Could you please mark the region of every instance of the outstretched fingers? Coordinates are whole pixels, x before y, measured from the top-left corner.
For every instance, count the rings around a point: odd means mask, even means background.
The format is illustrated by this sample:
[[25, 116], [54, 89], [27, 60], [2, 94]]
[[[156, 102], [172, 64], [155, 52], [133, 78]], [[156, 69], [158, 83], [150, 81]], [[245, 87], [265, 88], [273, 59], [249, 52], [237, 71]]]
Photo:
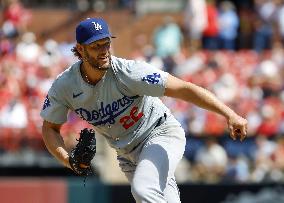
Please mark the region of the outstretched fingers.
[[230, 137], [234, 140], [236, 140], [236, 136], [235, 131], [233, 127], [234, 126], [229, 126]]
[[241, 142], [242, 141], [246, 138], [247, 134], [247, 127], [245, 124], [244, 126], [236, 127], [230, 127], [230, 136], [233, 140], [237, 140], [235, 139], [239, 138]]
[[247, 134], [247, 124], [248, 126], [247, 120], [235, 114], [233, 115], [228, 120], [228, 127], [230, 132], [230, 136], [233, 140], [237, 140], [235, 139], [239, 138], [241, 142], [242, 141], [246, 138]]
[[241, 130], [240, 140], [243, 141], [247, 136], [247, 124], [243, 125], [245, 126], [242, 126], [240, 130]]

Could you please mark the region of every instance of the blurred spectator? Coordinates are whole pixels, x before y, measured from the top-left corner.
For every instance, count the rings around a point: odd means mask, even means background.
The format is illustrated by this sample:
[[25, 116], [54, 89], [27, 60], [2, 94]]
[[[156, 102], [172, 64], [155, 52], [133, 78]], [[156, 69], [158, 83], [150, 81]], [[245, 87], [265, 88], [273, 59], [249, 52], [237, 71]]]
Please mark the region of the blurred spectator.
[[221, 75], [219, 79], [214, 83], [213, 87], [213, 91], [220, 100], [226, 103], [231, 102], [236, 99], [238, 87], [238, 83], [236, 80], [236, 79], [233, 74], [229, 73], [224, 73], [226, 74]]
[[275, 6], [275, 1], [267, 0], [255, 0], [255, 6], [257, 15], [259, 15], [255, 19], [255, 29], [253, 47], [255, 51], [260, 52], [265, 49], [267, 49], [271, 48], [273, 33], [273, 24], [275, 20], [275, 16], [277, 9], [276, 4]]
[[218, 16], [218, 12], [217, 8], [215, 4], [215, 0], [206, 0], [206, 5], [207, 21], [207, 25], [205, 28], [203, 32], [203, 37], [202, 42], [203, 46], [201, 46], [205, 49], [214, 50], [218, 49], [218, 39], [219, 31]]
[[87, 10], [91, 9], [91, 1], [87, 0], [76, 0], [76, 6], [78, 10], [82, 12], [86, 12]]
[[263, 106], [262, 105], [261, 110], [262, 122], [258, 128], [257, 130], [257, 134], [260, 134], [269, 137], [277, 135], [279, 123], [277, 122], [279, 121], [276, 114], [275, 110], [272, 105], [267, 104]]
[[256, 108], [257, 103], [254, 100], [250, 105], [252, 106], [247, 108], [249, 108], [246, 113], [248, 122], [249, 123], [248, 128], [248, 134], [253, 135], [255, 135], [259, 127], [262, 122], [262, 118], [260, 114], [257, 110], [257, 106]]
[[268, 140], [266, 137], [262, 136], [258, 136], [257, 138], [256, 136], [256, 145], [257, 147], [255, 153], [253, 168], [251, 174], [251, 181], [256, 182], [260, 182], [269, 179], [269, 173], [271, 172], [272, 168], [272, 161], [271, 157], [276, 148], [276, 144], [272, 141]]
[[272, 60], [271, 55], [266, 53], [263, 53], [259, 55], [259, 61], [255, 68], [254, 73], [250, 79], [250, 81], [251, 85], [260, 87], [263, 93], [263, 98], [267, 98], [267, 97], [275, 95], [281, 90], [282, 86], [282, 81], [280, 71], [280, 67]]
[[220, 177], [225, 173], [225, 169], [227, 165], [228, 159], [226, 152], [223, 147], [219, 144], [217, 142], [214, 138], [210, 137], [205, 140], [205, 145], [198, 150], [196, 154], [195, 160], [196, 166], [195, 164], [196, 169], [193, 169], [196, 174], [196, 175], [200, 181], [211, 182], [216, 182], [220, 181]]
[[274, 181], [284, 181], [284, 158], [283, 160], [284, 152], [284, 138], [282, 137], [278, 137], [278, 138], [276, 141], [277, 145], [275, 150], [274, 151], [272, 155], [273, 167], [272, 171], [271, 172], [271, 179]]
[[192, 52], [190, 56], [187, 57], [184, 61], [177, 65], [173, 72], [174, 74], [175, 75], [187, 81], [190, 81], [193, 75], [197, 72], [201, 70], [205, 64], [205, 54], [202, 52]]
[[172, 73], [176, 63], [174, 59], [174, 56], [180, 53], [183, 39], [183, 36], [181, 31], [179, 25], [175, 23], [173, 18], [167, 15], [164, 19], [163, 25], [162, 25], [155, 30], [153, 37], [154, 45], [156, 50], [156, 54], [157, 56], [162, 58], [164, 70], [170, 73]]
[[187, 131], [195, 136], [201, 136], [203, 135], [207, 119], [207, 112], [206, 112], [200, 108], [196, 107], [192, 107], [188, 112], [188, 127], [184, 129], [187, 129]]
[[36, 38], [35, 34], [31, 32], [26, 32], [28, 33], [23, 34], [21, 38], [21, 41], [17, 44], [16, 49], [16, 54], [18, 59], [23, 62], [28, 63], [32, 63], [37, 62], [39, 56], [41, 51], [41, 47], [36, 43]]
[[271, 54], [271, 60], [275, 63], [278, 68], [279, 66], [279, 73], [280, 75], [283, 74], [284, 62], [284, 51], [283, 47], [284, 45], [279, 41], [274, 43], [273, 44]]
[[11, 100], [10, 101], [10, 102], [5, 105], [5, 106], [1, 108], [0, 115], [0, 127], [3, 128], [7, 128], [24, 129], [27, 125], [27, 114], [26, 109], [23, 103], [19, 100], [15, 98]]
[[204, 30], [207, 25], [207, 19], [206, 4], [205, 0], [197, 0], [199, 1], [193, 0], [188, 0], [187, 3], [185, 10], [184, 19], [185, 26], [189, 40], [189, 48], [193, 50], [195, 50], [201, 47], [201, 42], [202, 34]]
[[44, 67], [53, 67], [60, 63], [60, 59], [62, 58], [59, 49], [58, 44], [55, 40], [49, 39], [44, 42], [42, 51], [41, 52], [38, 60], [40, 65]]
[[156, 29], [154, 33], [153, 38], [154, 45], [156, 49], [156, 55], [160, 57], [165, 58], [169, 56], [173, 56], [181, 51], [181, 45], [183, 38], [179, 25], [175, 23], [173, 18], [169, 16], [168, 16], [164, 18], [163, 25], [162, 25]]
[[240, 20], [239, 26], [239, 30], [238, 39], [239, 37], [238, 43], [236, 48], [239, 49], [250, 49], [253, 47], [252, 42], [253, 40], [254, 24], [255, 13], [253, 11], [252, 13], [252, 8], [247, 6], [246, 4], [242, 4], [239, 9], [239, 22]]
[[152, 45], [148, 45], [144, 46], [143, 50], [143, 54], [145, 58], [144, 60], [148, 62], [150, 64], [157, 68], [161, 69], [165, 68], [163, 62], [161, 58], [155, 54], [155, 50]]
[[14, 37], [26, 31], [27, 31], [28, 25], [30, 21], [31, 17], [31, 13], [25, 8], [23, 6], [19, 0], [4, 0], [3, 3], [4, 7], [3, 12], [3, 17], [4, 23], [2, 27], [5, 36], [10, 37]]
[[28, 117], [27, 110], [23, 102], [17, 98], [12, 98], [7, 104], [0, 109], [0, 126], [1, 130], [0, 143], [0, 149], [4, 150], [5, 151], [15, 151], [19, 150], [22, 146], [20, 145], [22, 140], [24, 136], [24, 131], [26, 128], [28, 124]]
[[220, 34], [219, 32], [219, 48], [222, 49], [234, 50], [235, 48], [235, 42], [238, 33], [239, 19], [235, 11], [235, 6], [229, 1], [222, 1], [220, 5], [219, 18], [218, 16]]
[[8, 54], [9, 54], [13, 53], [14, 49], [14, 44], [9, 40], [3, 37], [5, 36], [1, 36], [1, 34], [0, 33], [0, 58], [5, 55]]
[[229, 159], [228, 164], [226, 170], [226, 171], [223, 178], [222, 177], [222, 181], [226, 183], [231, 182], [243, 183], [248, 181], [250, 176], [249, 169], [249, 161], [243, 156], [233, 156], [229, 157]]

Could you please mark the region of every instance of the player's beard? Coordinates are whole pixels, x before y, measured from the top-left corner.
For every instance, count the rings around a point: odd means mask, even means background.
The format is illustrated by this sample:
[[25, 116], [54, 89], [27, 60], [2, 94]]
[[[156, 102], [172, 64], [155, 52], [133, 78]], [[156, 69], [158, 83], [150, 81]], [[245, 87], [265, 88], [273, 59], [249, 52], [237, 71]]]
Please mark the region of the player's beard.
[[108, 62], [104, 63], [105, 64], [100, 64], [99, 61], [101, 59], [96, 59], [89, 55], [88, 52], [85, 51], [85, 57], [84, 57], [87, 62], [88, 63], [89, 63], [92, 68], [96, 70], [104, 71], [108, 70], [111, 66], [111, 56], [109, 51], [108, 53]]

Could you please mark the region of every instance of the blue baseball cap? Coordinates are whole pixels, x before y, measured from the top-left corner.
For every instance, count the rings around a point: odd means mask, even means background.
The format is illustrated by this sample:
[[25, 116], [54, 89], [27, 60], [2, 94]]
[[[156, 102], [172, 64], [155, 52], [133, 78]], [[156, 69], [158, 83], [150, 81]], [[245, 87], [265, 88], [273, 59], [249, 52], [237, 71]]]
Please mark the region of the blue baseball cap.
[[89, 44], [98, 40], [109, 37], [110, 38], [115, 38], [109, 31], [108, 25], [105, 20], [104, 20], [101, 18], [87, 18], [86, 20], [82, 21], [77, 25], [76, 30], [76, 39], [77, 43], [84, 44]]

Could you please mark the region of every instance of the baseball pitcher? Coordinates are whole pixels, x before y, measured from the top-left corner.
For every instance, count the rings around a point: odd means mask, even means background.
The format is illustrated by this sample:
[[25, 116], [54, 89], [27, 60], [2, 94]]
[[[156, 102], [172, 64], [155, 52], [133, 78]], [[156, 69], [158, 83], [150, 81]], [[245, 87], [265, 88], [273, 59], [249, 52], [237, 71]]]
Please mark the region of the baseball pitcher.
[[78, 144], [72, 153], [68, 154], [60, 133], [61, 126], [66, 122], [68, 110], [72, 110], [81, 118], [93, 126], [96, 132], [106, 138], [110, 146], [116, 150], [120, 168], [125, 174], [131, 185], [131, 191], [137, 203], [176, 203], [180, 202], [179, 192], [174, 175], [175, 170], [184, 153], [185, 143], [185, 134], [180, 124], [158, 97], [167, 96], [181, 99], [224, 116], [227, 120], [231, 138], [244, 140], [247, 133], [247, 121], [221, 102], [212, 94], [208, 91], [191, 83], [183, 81], [144, 62], [124, 59], [113, 56], [110, 52], [111, 41], [113, 37], [109, 31], [107, 23], [102, 18], [88, 18], [77, 25], [76, 30], [76, 45], [72, 50], [80, 60], [72, 65], [57, 77], [53, 83], [44, 102], [41, 115], [44, 120], [42, 128], [43, 139], [48, 149], [61, 163], [70, 168], [80, 175], [85, 175], [89, 173], [89, 164], [95, 152], [94, 131], [83, 130]]

